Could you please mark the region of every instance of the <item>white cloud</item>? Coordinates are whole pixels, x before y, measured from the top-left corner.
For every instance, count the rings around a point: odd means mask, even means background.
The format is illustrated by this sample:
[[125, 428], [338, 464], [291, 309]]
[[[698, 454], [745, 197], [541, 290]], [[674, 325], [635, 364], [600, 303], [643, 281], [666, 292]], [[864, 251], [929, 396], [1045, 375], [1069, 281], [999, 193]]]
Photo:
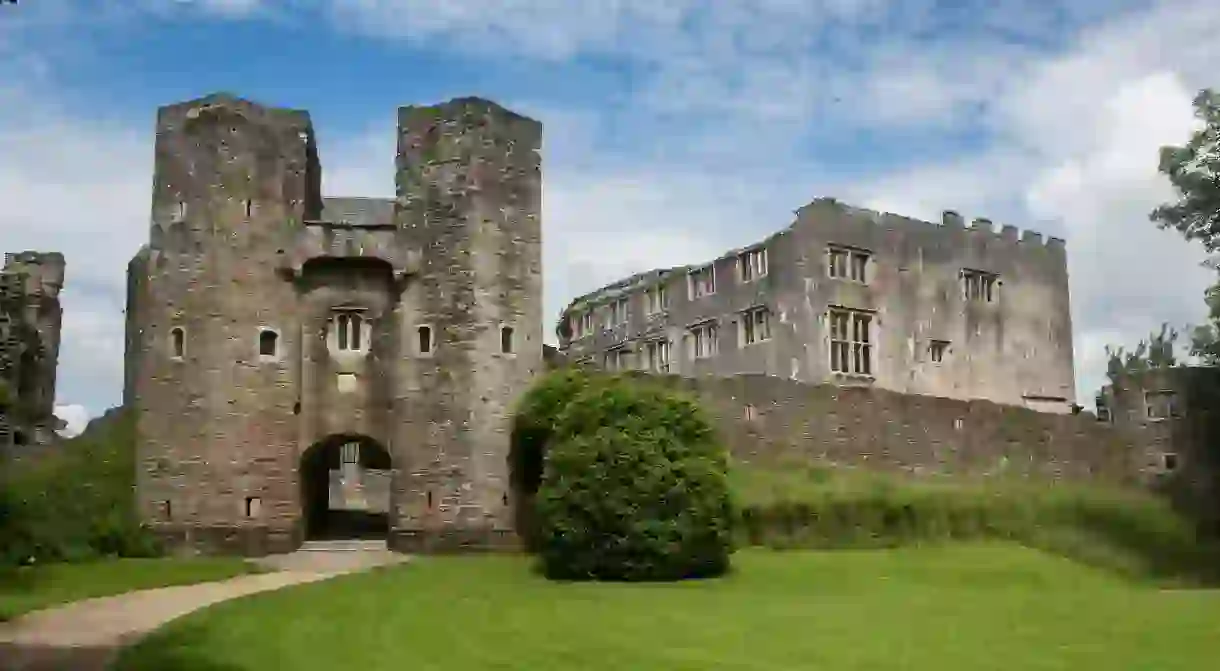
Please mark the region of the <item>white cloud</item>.
[[83, 405], [75, 404], [68, 405], [56, 405], [53, 411], [57, 417], [65, 422], [66, 426], [59, 433], [62, 437], [71, 438], [82, 433], [94, 414]]
[[[933, 219], [946, 207], [1069, 238], [1080, 400], [1087, 400], [1102, 377], [1104, 343], [1132, 343], [1165, 320], [1177, 323], [1202, 317], [1201, 292], [1211, 275], [1195, 266], [1203, 252], [1147, 222], [1146, 212], [1169, 193], [1155, 171], [1158, 145], [1183, 140], [1191, 125], [1189, 99], [1220, 59], [1220, 9], [1205, 0], [1170, 0], [1159, 7], [1116, 16], [1131, 3], [981, 2], [949, 16], [923, 0], [746, 1], [512, 0], [489, 12], [485, 3], [459, 0], [317, 0], [344, 29], [494, 58], [560, 60], [584, 53], [634, 68], [633, 94], [615, 110], [562, 107], [562, 99], [504, 102], [546, 122], [545, 255], [548, 323], [569, 298], [634, 271], [701, 260], [787, 225], [792, 210], [818, 195], [835, 195], [863, 205]], [[117, 400], [121, 377], [123, 274], [126, 261], [144, 239], [151, 166], [151, 132], [93, 109], [89, 119], [57, 109], [35, 66], [16, 84], [0, 84], [0, 130], [0, 223], [5, 247], [59, 249], [68, 255], [67, 321], [61, 371], [61, 403], [86, 405], [95, 413]], [[804, 139], [862, 131], [918, 141], [921, 133], [965, 128], [990, 135], [967, 151], [926, 159], [914, 154], [892, 169], [844, 179], [832, 160], [804, 155]], [[389, 121], [355, 137], [335, 138], [320, 127], [326, 193], [333, 195], [393, 195], [393, 129]], [[285, 10], [285, 3], [215, 1], [196, 4], [237, 19]], [[634, 136], [656, 137], [654, 146], [611, 146], [608, 118]], [[30, 65], [46, 65], [33, 50], [22, 55]], [[17, 42], [1, 29], [0, 52]]]

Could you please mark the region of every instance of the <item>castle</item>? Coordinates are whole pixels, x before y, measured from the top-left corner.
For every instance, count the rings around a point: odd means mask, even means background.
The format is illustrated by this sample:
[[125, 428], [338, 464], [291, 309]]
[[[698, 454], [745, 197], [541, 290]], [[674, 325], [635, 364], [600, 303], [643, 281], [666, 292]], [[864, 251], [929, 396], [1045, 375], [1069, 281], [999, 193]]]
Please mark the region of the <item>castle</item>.
[[[322, 197], [321, 166], [308, 112], [267, 107], [224, 93], [160, 108], [157, 115], [152, 210], [148, 242], [129, 263], [125, 403], [135, 414], [138, 437], [138, 498], [141, 516], [172, 549], [255, 554], [293, 550], [306, 538], [380, 524], [394, 550], [423, 552], [514, 543], [507, 464], [511, 405], [542, 367], [540, 123], [475, 97], [398, 110], [395, 200]], [[344, 475], [369, 470], [389, 479], [384, 506], [362, 505], [364, 482], [344, 487]], [[335, 489], [350, 513], [362, 519], [336, 519]]]
[[49, 443], [59, 422], [54, 415], [54, 405], [62, 316], [59, 294], [65, 280], [65, 260], [60, 253], [25, 252], [5, 254], [3, 267], [0, 271], [0, 457], [18, 448]]
[[[158, 109], [149, 238], [128, 264], [124, 405], [137, 422], [137, 512], [173, 551], [256, 555], [294, 550], [307, 539], [377, 532], [394, 551], [429, 552], [517, 546], [515, 508], [530, 492], [513, 490], [509, 471], [512, 406], [547, 363], [575, 360], [669, 375], [656, 379], [698, 394], [739, 462], [790, 464], [792, 458], [918, 474], [1010, 475], [1132, 482], [1148, 469], [1138, 430], [1118, 429], [1076, 412], [1065, 244], [947, 212], [939, 224], [861, 210], [824, 198], [799, 209], [795, 223], [771, 237], [704, 264], [642, 273], [573, 301], [559, 320], [560, 351], [542, 343], [541, 125], [482, 98], [398, 109], [395, 199], [322, 197], [320, 161], [308, 112], [268, 107], [222, 93]], [[0, 349], [0, 370], [46, 425], [53, 399], [64, 263], [59, 255], [10, 256], [0, 285], [6, 335], [17, 322], [36, 348]]]
[[1072, 335], [1066, 255], [1063, 241], [1005, 225], [998, 233], [990, 221], [976, 218], [968, 228], [957, 212], [945, 212], [940, 225], [851, 207], [821, 198], [798, 210], [794, 224], [766, 239], [702, 264], [641, 273], [574, 300], [560, 318], [560, 349], [571, 358], [615, 369], [639, 369], [687, 376], [761, 374], [808, 383], [867, 385], [899, 392], [967, 400], [982, 399], [1049, 412], [1070, 413], [1075, 405]]

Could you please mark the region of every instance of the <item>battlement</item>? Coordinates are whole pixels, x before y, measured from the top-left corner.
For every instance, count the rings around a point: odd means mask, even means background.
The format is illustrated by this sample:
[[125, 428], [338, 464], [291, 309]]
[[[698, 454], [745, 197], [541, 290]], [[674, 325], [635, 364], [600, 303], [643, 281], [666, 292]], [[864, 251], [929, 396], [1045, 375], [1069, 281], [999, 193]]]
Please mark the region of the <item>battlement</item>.
[[[956, 210], [943, 210], [940, 224], [891, 213], [847, 205], [831, 197], [821, 197], [796, 210], [797, 222], [805, 214], [824, 208], [845, 214], [853, 218], [866, 220], [875, 225], [902, 231], [932, 228], [950, 231], [959, 231], [963, 234], [991, 236], [1002, 244], [1031, 249], [1063, 251], [1067, 245], [1062, 237], [1044, 237], [1040, 232], [1020, 229], [1010, 224], [1002, 224], [997, 231], [995, 221], [985, 217], [976, 217], [967, 224], [965, 217]], [[573, 299], [563, 311], [564, 315], [615, 299], [645, 285], [654, 283], [669, 274], [689, 272], [741, 254], [750, 249], [766, 245], [778, 237], [788, 234], [796, 224], [794, 223], [759, 241], [729, 250], [709, 261], [642, 272], [604, 286]]]
[[940, 223], [925, 221], [907, 216], [844, 204], [833, 198], [816, 198], [807, 206], [798, 210], [798, 214], [803, 211], [830, 208], [884, 226], [898, 228], [905, 226], [932, 227], [955, 230], [966, 230], [978, 234], [990, 235], [1001, 241], [1029, 247], [1043, 247], [1063, 250], [1066, 244], [1063, 238], [1051, 237], [1044, 244], [1042, 233], [1029, 230], [1022, 231], [1016, 226], [1003, 224], [997, 232], [995, 221], [986, 217], [975, 217], [968, 226], [964, 216], [956, 210], [943, 210]]

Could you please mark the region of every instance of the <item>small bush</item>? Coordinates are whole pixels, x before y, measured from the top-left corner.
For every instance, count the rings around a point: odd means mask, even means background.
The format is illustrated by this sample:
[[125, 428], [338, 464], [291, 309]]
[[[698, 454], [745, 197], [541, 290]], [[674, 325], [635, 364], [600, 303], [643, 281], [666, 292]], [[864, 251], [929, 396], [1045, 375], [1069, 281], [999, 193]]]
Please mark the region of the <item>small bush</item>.
[[[642, 581], [718, 576], [728, 569], [731, 550], [733, 513], [727, 477], [727, 458], [710, 424], [693, 401], [677, 394], [618, 378], [603, 378], [593, 385], [584, 377], [583, 389], [570, 399], [552, 425], [537, 501], [539, 550], [544, 571], [551, 578]], [[564, 384], [577, 383], [585, 373], [577, 373]]]

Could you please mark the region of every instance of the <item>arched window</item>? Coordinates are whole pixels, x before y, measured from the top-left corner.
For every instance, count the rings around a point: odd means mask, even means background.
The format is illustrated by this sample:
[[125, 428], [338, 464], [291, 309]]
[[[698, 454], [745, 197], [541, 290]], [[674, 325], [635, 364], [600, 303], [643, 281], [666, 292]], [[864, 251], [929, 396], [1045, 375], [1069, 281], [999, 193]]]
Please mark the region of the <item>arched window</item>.
[[500, 340], [501, 352], [507, 354], [512, 353], [514, 348], [513, 335], [513, 328], [510, 326], [502, 326], [500, 332]]
[[417, 330], [418, 336], [418, 348], [420, 353], [430, 353], [433, 347], [432, 330], [430, 326], [419, 326]]
[[262, 357], [276, 357], [278, 353], [278, 333], [270, 329], [262, 329], [259, 334], [259, 355]]
[[185, 354], [185, 332], [183, 328], [179, 327], [174, 327], [171, 331], [171, 349], [172, 357], [179, 359], [183, 358]]
[[365, 342], [364, 333], [367, 323], [359, 313], [350, 311], [336, 313], [334, 320], [336, 335], [335, 345], [339, 351], [363, 351]]

